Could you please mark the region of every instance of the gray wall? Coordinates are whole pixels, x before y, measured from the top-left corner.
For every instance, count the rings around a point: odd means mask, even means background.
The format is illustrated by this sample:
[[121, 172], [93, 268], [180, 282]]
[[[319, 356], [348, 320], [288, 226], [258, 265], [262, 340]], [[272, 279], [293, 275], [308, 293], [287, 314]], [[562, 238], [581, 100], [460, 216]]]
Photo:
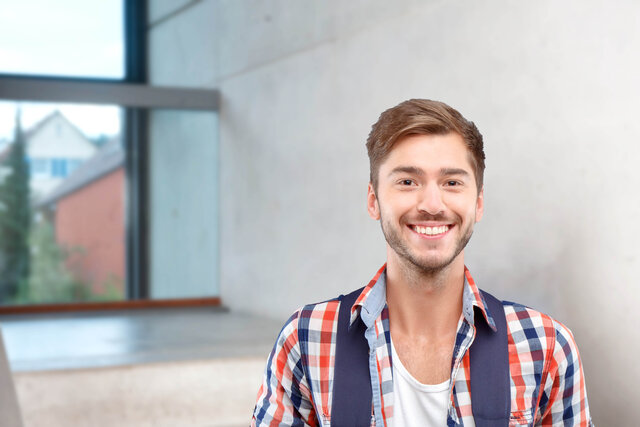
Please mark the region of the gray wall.
[[[218, 118], [216, 112], [156, 110], [150, 112], [149, 152], [150, 212], [149, 224], [150, 240], [150, 295], [153, 299], [210, 297], [220, 295], [219, 281], [218, 190], [219, 161], [218, 156]], [[149, 42], [149, 80], [153, 85], [211, 87], [215, 84], [214, 34], [209, 23], [214, 10], [214, 2], [164, 1], [150, 1], [148, 38]]]
[[609, 2], [592, 0], [518, 2], [510, 1], [280, 1], [202, 1], [171, 18], [175, 39], [183, 40], [180, 70], [204, 85], [220, 88], [223, 96], [220, 117], [220, 279], [222, 300], [233, 309], [263, 313], [284, 320], [292, 310], [307, 302], [324, 299], [365, 284], [384, 259], [384, 242], [377, 224], [366, 215], [365, 199], [368, 170], [364, 141], [379, 112], [407, 98], [422, 97], [447, 101], [478, 125], [486, 140], [485, 214], [467, 251], [467, 263], [481, 287], [548, 312], [572, 328], [581, 349], [594, 420], [601, 425], [634, 425], [640, 417], [635, 384], [640, 378], [635, 356], [640, 350], [635, 327], [640, 321], [636, 307], [640, 294], [633, 272], [640, 270], [636, 240], [640, 235], [639, 159], [640, 113], [640, 3], [632, 1]]
[[217, 223], [218, 213], [217, 178], [218, 174], [217, 115], [211, 112], [160, 110], [151, 112], [150, 119], [149, 175], [150, 179], [150, 257], [151, 261], [150, 276], [150, 295], [152, 299], [202, 297], [219, 296], [218, 275], [218, 232]]

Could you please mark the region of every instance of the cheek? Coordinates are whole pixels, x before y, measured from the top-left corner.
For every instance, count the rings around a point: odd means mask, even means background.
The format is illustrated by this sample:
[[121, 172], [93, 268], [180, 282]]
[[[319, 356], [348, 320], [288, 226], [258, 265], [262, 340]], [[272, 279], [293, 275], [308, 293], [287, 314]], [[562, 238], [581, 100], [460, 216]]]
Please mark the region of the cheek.
[[413, 212], [416, 204], [414, 199], [405, 195], [395, 195], [395, 196], [386, 198], [379, 206], [380, 206], [381, 213], [386, 215], [387, 217], [391, 216], [396, 217], [401, 217], [409, 213]]
[[464, 220], [467, 219], [474, 222], [478, 220], [477, 215], [478, 217], [477, 207], [474, 199], [470, 198], [450, 197], [447, 201], [447, 205], [451, 210], [454, 214], [460, 217]]
[[381, 218], [387, 220], [387, 222], [403, 215], [406, 211], [405, 207], [406, 203], [400, 198], [396, 196], [391, 196], [387, 194], [384, 195], [380, 194], [378, 200], [378, 208]]

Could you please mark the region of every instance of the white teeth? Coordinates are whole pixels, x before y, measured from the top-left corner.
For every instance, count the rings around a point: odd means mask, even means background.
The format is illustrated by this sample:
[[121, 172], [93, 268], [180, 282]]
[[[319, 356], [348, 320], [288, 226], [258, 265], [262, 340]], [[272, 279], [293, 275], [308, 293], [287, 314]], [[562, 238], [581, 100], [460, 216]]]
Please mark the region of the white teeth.
[[448, 226], [432, 227], [426, 227], [414, 226], [414, 230], [419, 233], [421, 234], [432, 235], [436, 235], [445, 233], [448, 229]]

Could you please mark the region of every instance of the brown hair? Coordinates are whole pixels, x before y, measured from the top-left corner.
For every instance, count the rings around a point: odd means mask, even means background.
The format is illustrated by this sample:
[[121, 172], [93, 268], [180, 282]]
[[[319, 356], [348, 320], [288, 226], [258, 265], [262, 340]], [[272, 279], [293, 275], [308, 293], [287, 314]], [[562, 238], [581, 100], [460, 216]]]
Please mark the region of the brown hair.
[[459, 112], [446, 104], [436, 101], [424, 99], [412, 99], [403, 102], [383, 112], [376, 123], [372, 127], [366, 145], [370, 162], [370, 181], [376, 191], [377, 189], [379, 168], [382, 162], [387, 158], [396, 142], [406, 136], [420, 134], [435, 134], [442, 135], [452, 132], [459, 133], [468, 149], [470, 161], [474, 170], [478, 192], [482, 189], [485, 164], [485, 155], [483, 149], [483, 138], [474, 123], [465, 119]]

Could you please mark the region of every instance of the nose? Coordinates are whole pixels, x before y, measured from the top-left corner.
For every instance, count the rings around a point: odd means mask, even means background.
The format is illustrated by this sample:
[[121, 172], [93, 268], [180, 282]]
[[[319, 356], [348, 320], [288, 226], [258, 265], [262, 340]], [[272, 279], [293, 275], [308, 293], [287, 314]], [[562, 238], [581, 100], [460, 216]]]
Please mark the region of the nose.
[[441, 188], [436, 183], [432, 183], [425, 186], [420, 193], [419, 199], [417, 207], [419, 211], [432, 215], [437, 215], [443, 213], [445, 209], [445, 206], [443, 201]]

